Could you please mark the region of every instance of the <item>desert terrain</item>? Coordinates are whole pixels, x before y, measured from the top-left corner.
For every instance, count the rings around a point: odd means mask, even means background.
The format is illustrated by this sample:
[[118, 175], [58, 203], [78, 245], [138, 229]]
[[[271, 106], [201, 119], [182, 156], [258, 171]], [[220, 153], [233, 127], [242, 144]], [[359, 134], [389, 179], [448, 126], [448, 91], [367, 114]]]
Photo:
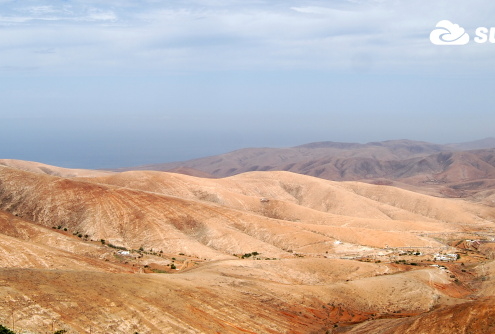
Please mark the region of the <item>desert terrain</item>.
[[116, 171], [141, 170], [153, 170], [174, 172], [203, 177], [225, 177], [252, 171], [289, 171], [335, 181], [359, 181], [374, 184], [385, 184], [434, 196], [452, 198], [464, 198], [489, 205], [495, 205], [494, 193], [495, 181], [495, 138], [488, 138], [481, 140], [464, 143], [440, 145], [426, 142], [406, 140], [394, 140], [362, 144], [356, 143], [318, 142], [287, 148], [252, 148], [242, 149], [220, 155], [179, 162], [156, 164], [119, 169]]
[[[208, 174], [178, 173], [140, 170], [116, 172], [65, 169], [26, 161], [0, 160], [0, 323], [20, 333], [51, 333], [62, 329], [71, 333], [489, 333], [495, 330], [495, 261], [495, 208], [486, 202], [490, 195], [477, 193], [479, 200], [433, 196], [396, 186], [349, 181], [333, 181], [286, 171], [251, 171], [220, 178], [210, 178]], [[427, 147], [428, 154], [441, 154], [439, 148]]]

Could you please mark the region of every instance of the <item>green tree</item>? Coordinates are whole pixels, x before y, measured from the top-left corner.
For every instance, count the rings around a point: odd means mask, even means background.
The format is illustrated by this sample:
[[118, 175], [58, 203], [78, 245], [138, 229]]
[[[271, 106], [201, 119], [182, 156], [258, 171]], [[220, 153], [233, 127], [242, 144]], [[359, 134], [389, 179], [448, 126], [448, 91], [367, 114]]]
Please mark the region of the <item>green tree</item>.
[[0, 334], [14, 334], [16, 333], [12, 331], [6, 327], [5, 327], [2, 325], [0, 325]]

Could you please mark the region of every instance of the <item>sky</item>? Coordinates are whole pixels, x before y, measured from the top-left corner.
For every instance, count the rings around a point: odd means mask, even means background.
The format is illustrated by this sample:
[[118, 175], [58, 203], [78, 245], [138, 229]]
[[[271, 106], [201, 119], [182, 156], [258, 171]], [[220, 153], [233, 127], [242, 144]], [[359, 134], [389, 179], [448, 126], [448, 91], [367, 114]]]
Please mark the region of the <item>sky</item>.
[[[20, 1], [0, 0], [0, 158], [26, 160], [73, 168], [109, 168], [185, 160], [223, 153], [246, 147], [287, 147], [318, 141], [365, 142], [398, 139], [408, 139], [442, 143], [464, 142], [494, 136], [495, 42], [477, 43], [474, 38], [478, 27], [495, 28], [495, 2], [488, 0], [385, 0], [269, 1], [209, 0], [171, 1], [149, 0], [26, 0]], [[429, 35], [443, 19], [460, 26], [452, 30], [464, 32], [471, 37], [465, 45], [435, 45]]]

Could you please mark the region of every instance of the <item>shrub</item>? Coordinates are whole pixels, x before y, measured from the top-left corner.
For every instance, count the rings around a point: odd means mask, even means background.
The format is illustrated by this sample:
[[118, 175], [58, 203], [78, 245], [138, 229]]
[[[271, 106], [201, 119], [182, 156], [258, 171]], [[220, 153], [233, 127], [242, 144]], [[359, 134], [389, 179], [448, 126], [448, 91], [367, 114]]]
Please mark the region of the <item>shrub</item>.
[[0, 334], [14, 334], [16, 333], [12, 331], [6, 327], [5, 327], [2, 325], [0, 325]]
[[121, 246], [117, 246], [110, 243], [107, 243], [107, 246], [115, 249], [124, 250], [124, 251], [129, 250], [125, 247]]
[[172, 269], [176, 269], [176, 268], [175, 264], [172, 263], [170, 267]]

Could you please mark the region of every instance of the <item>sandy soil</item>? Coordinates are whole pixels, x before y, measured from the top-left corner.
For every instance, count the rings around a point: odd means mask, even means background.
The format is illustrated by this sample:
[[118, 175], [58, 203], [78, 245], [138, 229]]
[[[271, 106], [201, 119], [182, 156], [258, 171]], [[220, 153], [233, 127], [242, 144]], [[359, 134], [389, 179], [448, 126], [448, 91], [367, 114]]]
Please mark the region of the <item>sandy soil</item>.
[[[286, 172], [253, 172], [222, 179], [207, 179], [171, 173], [149, 172], [127, 172], [108, 175], [70, 172], [64, 177], [0, 165], [0, 323], [37, 334], [65, 328], [70, 333], [410, 333], [442, 333], [439, 326], [450, 316], [459, 314], [451, 329], [481, 333], [491, 328], [492, 322], [474, 318], [464, 310], [468, 306], [488, 318], [493, 313], [494, 267], [491, 257], [495, 213], [492, 207], [460, 200], [436, 198], [388, 186], [349, 182], [339, 183]], [[451, 262], [434, 262], [433, 256], [439, 253], [460, 253], [462, 258]]]

